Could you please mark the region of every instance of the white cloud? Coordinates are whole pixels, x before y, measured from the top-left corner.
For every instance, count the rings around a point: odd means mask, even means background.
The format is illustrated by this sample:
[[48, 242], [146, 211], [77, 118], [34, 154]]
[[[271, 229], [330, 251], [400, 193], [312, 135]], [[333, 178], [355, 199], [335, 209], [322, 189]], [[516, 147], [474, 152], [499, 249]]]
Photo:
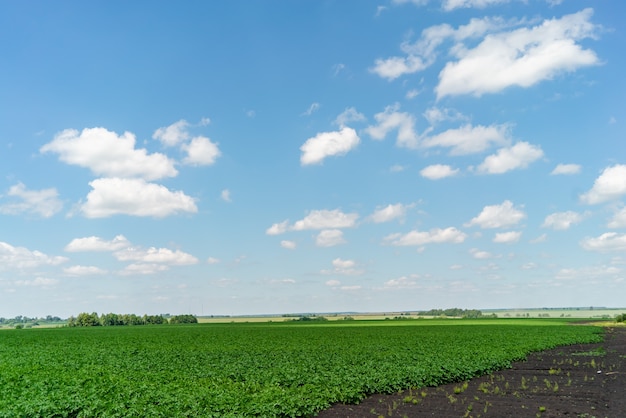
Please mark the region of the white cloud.
[[351, 275], [360, 275], [365, 272], [356, 268], [356, 262], [353, 260], [344, 260], [340, 258], [337, 258], [332, 261], [333, 269], [331, 270], [322, 270], [321, 273], [326, 275], [330, 274]]
[[167, 265], [152, 263], [134, 263], [125, 267], [120, 273], [122, 275], [147, 275], [154, 274], [160, 272], [169, 270], [169, 267]]
[[205, 261], [209, 264], [211, 264], [211, 265], [220, 263], [222, 261], [218, 258], [212, 257], [210, 257]]
[[623, 207], [615, 213], [611, 220], [609, 222], [607, 226], [607, 227], [612, 228], [626, 228], [626, 207]]
[[468, 118], [459, 112], [453, 109], [446, 108], [442, 108], [435, 106], [427, 109], [423, 114], [424, 118], [428, 121], [430, 125], [435, 125], [442, 122], [447, 121], [467, 120]]
[[513, 243], [518, 242], [522, 234], [522, 232], [518, 231], [508, 231], [510, 232], [496, 233], [493, 240], [494, 243]]
[[289, 229], [296, 231], [322, 229], [328, 229], [349, 228], [354, 226], [359, 216], [357, 213], [345, 213], [338, 209], [333, 210], [311, 210], [306, 217], [294, 223], [294, 225]]
[[543, 222], [542, 227], [546, 228], [550, 228], [556, 230], [564, 230], [568, 229], [573, 225], [581, 222], [586, 216], [576, 212], [570, 211], [565, 212], [559, 212], [548, 215]]
[[418, 282], [417, 280], [418, 278], [415, 274], [410, 276], [402, 276], [398, 278], [389, 280], [384, 283], [384, 288], [391, 289], [410, 289], [418, 287]]
[[354, 107], [349, 107], [344, 110], [340, 115], [338, 115], [334, 122], [334, 123], [340, 127], [345, 127], [348, 123], [355, 122], [361, 122], [366, 120], [365, 116], [357, 111]]
[[402, 219], [405, 217], [407, 210], [413, 207], [415, 205], [406, 205], [400, 203], [396, 204], [390, 204], [385, 207], [381, 208], [377, 208], [374, 213], [371, 214], [368, 219], [375, 223], [382, 223], [391, 221], [395, 219]]
[[311, 210], [303, 219], [296, 221], [293, 225], [289, 225], [289, 220], [274, 224], [266, 230], [266, 235], [278, 235], [290, 231], [314, 230], [347, 228], [354, 227], [359, 216], [357, 213], [345, 213], [338, 209], [333, 210]]
[[384, 111], [374, 115], [377, 125], [368, 126], [365, 131], [370, 136], [376, 140], [383, 140], [391, 130], [398, 130], [396, 145], [415, 149], [418, 145], [418, 136], [415, 131], [415, 118], [411, 115], [405, 112], [399, 112], [399, 105], [397, 105], [387, 106]]
[[166, 155], [158, 153], [148, 154], [145, 149], [135, 149], [135, 136], [129, 131], [120, 136], [103, 128], [84, 129], [80, 134], [77, 130], [69, 129], [65, 130], [56, 135], [53, 141], [41, 147], [41, 153], [50, 152], [59, 154], [59, 159], [68, 164], [76, 165], [90, 169], [94, 174], [103, 176], [141, 178], [147, 180], [153, 180], [168, 177], [173, 177], [178, 174], [173, 162]]
[[485, 206], [479, 215], [474, 218], [464, 226], [479, 226], [484, 229], [501, 228], [512, 226], [517, 224], [521, 221], [526, 218], [526, 214], [521, 210], [514, 208], [513, 203], [506, 199], [501, 205], [491, 205]]
[[281, 247], [287, 249], [295, 249], [297, 246], [296, 242], [287, 240], [282, 240], [280, 243]]
[[221, 191], [220, 196], [223, 201], [228, 202], [232, 202], [231, 195], [230, 191], [227, 189], [225, 189]]
[[89, 183], [93, 190], [87, 195], [87, 202], [81, 205], [80, 209], [86, 218], [101, 218], [121, 214], [136, 216], [147, 216], [161, 218], [180, 212], [197, 213], [197, 208], [194, 199], [179, 191], [172, 192], [162, 185], [147, 182], [142, 179], [100, 178]]
[[558, 164], [553, 170], [550, 174], [553, 175], [571, 175], [580, 173], [581, 169], [581, 166], [577, 164]]
[[187, 152], [187, 157], [183, 158], [183, 163], [196, 166], [209, 165], [214, 164], [217, 158], [222, 156], [217, 144], [212, 142], [209, 138], [200, 136], [192, 139], [190, 143], [181, 145], [181, 149]]
[[404, 4], [411, 3], [417, 6], [427, 5], [426, 4], [430, 1], [428, 0], [392, 0], [392, 3], [395, 4], [400, 5]]
[[500, 149], [497, 153], [489, 156], [479, 165], [477, 172], [491, 174], [501, 174], [512, 170], [525, 168], [533, 162], [543, 157], [544, 154], [540, 147], [532, 145], [526, 142], [517, 142], [514, 146]]
[[[152, 138], [161, 142], [167, 146], [175, 146], [190, 139], [188, 131], [189, 123], [185, 120], [180, 120], [166, 127], [158, 128], [153, 134]], [[203, 118], [201, 123], [203, 126], [208, 124], [211, 121], [207, 118]]]
[[3, 214], [15, 215], [29, 213], [35, 214], [44, 218], [48, 218], [59, 212], [62, 208], [63, 204], [58, 198], [58, 191], [54, 188], [38, 190], [28, 190], [24, 184], [18, 183], [9, 189], [7, 196], [19, 198], [22, 201], [15, 203], [11, 203], [0, 205], [0, 213]]
[[70, 252], [88, 252], [111, 251], [116, 251], [131, 246], [130, 242], [122, 235], [116, 235], [112, 241], [106, 241], [99, 237], [93, 236], [82, 238], [75, 238], [65, 247], [65, 251]]
[[279, 235], [284, 233], [288, 231], [289, 229], [289, 221], [287, 220], [280, 223], [276, 223], [266, 230], [266, 234], [269, 235]]
[[63, 269], [64, 273], [71, 276], [77, 276], [98, 275], [102, 275], [107, 273], [107, 271], [95, 266], [88, 266], [77, 265], [69, 267]]
[[615, 232], [608, 232], [594, 238], [586, 238], [581, 241], [581, 245], [584, 249], [594, 251], [626, 251], [626, 234], [619, 234]]
[[493, 256], [490, 252], [480, 250], [476, 248], [473, 248], [469, 251], [473, 258], [482, 260], [487, 259], [493, 258]]
[[595, 53], [578, 45], [576, 41], [595, 36], [596, 26], [589, 21], [594, 10], [586, 9], [577, 13], [564, 16], [559, 19], [546, 20], [540, 25], [530, 28], [522, 28], [509, 32], [503, 32], [486, 36], [480, 44], [471, 50], [459, 45], [453, 50], [459, 60], [455, 62], [448, 62], [439, 75], [439, 83], [435, 90], [439, 99], [449, 95], [471, 94], [478, 96], [487, 93], [495, 93], [511, 86], [529, 87], [564, 72], [571, 72], [581, 67], [599, 64], [599, 60]]
[[319, 133], [314, 137], [308, 139], [300, 148], [302, 154], [300, 159], [301, 165], [305, 165], [318, 164], [322, 163], [325, 158], [331, 156], [341, 156], [346, 154], [360, 143], [360, 139], [355, 130], [348, 127], [343, 127], [339, 131], [325, 132]]
[[438, 147], [447, 147], [451, 148], [450, 155], [458, 156], [484, 152], [491, 147], [495, 145], [507, 145], [510, 141], [510, 127], [507, 125], [473, 126], [469, 123], [459, 128], [449, 130], [433, 136], [424, 138], [422, 142], [422, 146], [427, 148]]
[[604, 169], [600, 176], [596, 179], [591, 190], [580, 196], [580, 200], [584, 203], [589, 204], [597, 204], [616, 199], [626, 194], [626, 165], [620, 165], [618, 164]]
[[0, 269], [13, 268], [19, 269], [30, 268], [35, 268], [41, 266], [48, 265], [53, 266], [61, 264], [69, 260], [65, 257], [59, 256], [49, 256], [37, 250], [32, 251], [24, 247], [15, 247], [5, 242], [0, 242]]
[[320, 108], [320, 104], [316, 102], [313, 102], [306, 111], [301, 114], [301, 116], [310, 116]]
[[335, 279], [332, 279], [325, 282], [326, 286], [337, 287], [341, 285], [341, 283], [340, 281]]
[[130, 247], [119, 251], [114, 252], [114, 256], [120, 261], [132, 261], [139, 262], [143, 264], [150, 264], [154, 263], [172, 265], [192, 265], [198, 263], [198, 259], [190, 254], [177, 250], [173, 251], [166, 248], [159, 248], [151, 247], [147, 249], [134, 248]]
[[414, 230], [404, 234], [397, 233], [389, 235], [384, 238], [384, 242], [390, 245], [397, 246], [419, 246], [434, 243], [462, 243], [467, 237], [467, 235], [461, 231], [453, 227], [449, 227], [445, 229], [436, 228], [429, 231], [420, 231]]
[[316, 238], [316, 246], [321, 247], [331, 247], [342, 244], [346, 243], [342, 231], [337, 229], [329, 229], [320, 231]]
[[405, 74], [411, 74], [425, 69], [433, 63], [426, 61], [420, 57], [413, 55], [409, 55], [405, 57], [392, 57], [385, 59], [376, 59], [374, 67], [369, 70], [383, 78], [385, 78], [391, 81]]
[[507, 3], [512, 0], [443, 0], [442, 4], [442, 8], [446, 11], [451, 11], [460, 8], [485, 8], [489, 6], [500, 4]]
[[457, 175], [459, 173], [459, 169], [454, 169], [448, 165], [435, 164], [437, 165], [431, 165], [426, 167], [420, 171], [420, 175], [431, 180], [436, 180]]
[[406, 99], [412, 99], [416, 97], [420, 94], [420, 91], [416, 89], [412, 89], [408, 91], [407, 90], [406, 96], [405, 94]]

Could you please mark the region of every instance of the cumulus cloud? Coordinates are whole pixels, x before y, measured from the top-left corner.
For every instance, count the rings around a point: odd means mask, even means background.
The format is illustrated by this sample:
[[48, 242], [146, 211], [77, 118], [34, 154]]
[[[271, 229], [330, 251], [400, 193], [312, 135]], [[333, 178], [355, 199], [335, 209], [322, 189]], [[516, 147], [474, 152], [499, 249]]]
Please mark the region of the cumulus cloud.
[[495, 154], [488, 156], [478, 167], [478, 172], [489, 174], [501, 174], [512, 170], [526, 168], [533, 162], [543, 157], [544, 153], [540, 147], [532, 145], [526, 142], [520, 142], [510, 147], [501, 149]]
[[13, 268], [17, 269], [32, 268], [48, 265], [53, 266], [61, 264], [69, 260], [65, 257], [59, 256], [50, 256], [36, 250], [32, 251], [24, 247], [16, 247], [4, 242], [0, 242], [0, 269], [8, 269]]
[[118, 235], [109, 241], [103, 240], [102, 238], [95, 236], [80, 238], [75, 238], [65, 247], [65, 251], [70, 252], [91, 252], [114, 251], [129, 247], [132, 244], [122, 235]]
[[462, 243], [467, 237], [467, 235], [461, 231], [453, 227], [449, 227], [444, 229], [436, 228], [426, 231], [413, 230], [405, 234], [397, 233], [389, 235], [384, 238], [384, 243], [395, 246], [419, 246], [434, 243]]
[[159, 264], [176, 265], [192, 265], [198, 263], [198, 259], [190, 254], [177, 250], [172, 250], [165, 248], [158, 248], [152, 247], [145, 249], [131, 247], [114, 252], [114, 256], [120, 261], [130, 261], [139, 262], [143, 264], [151, 264], [155, 263]]
[[479, 215], [474, 218], [464, 226], [479, 226], [484, 229], [502, 228], [512, 226], [517, 224], [521, 221], [526, 218], [526, 214], [521, 209], [516, 209], [511, 201], [505, 200], [501, 205], [491, 205], [485, 206]]
[[213, 142], [207, 137], [199, 136], [194, 138], [187, 144], [183, 144], [180, 148], [188, 154], [183, 160], [183, 163], [189, 165], [198, 166], [213, 165], [217, 159], [221, 154], [217, 144]]
[[316, 246], [321, 247], [331, 247], [339, 245], [346, 243], [343, 235], [343, 231], [336, 229], [329, 229], [327, 230], [322, 230], [316, 237]]
[[553, 170], [550, 174], [553, 175], [571, 175], [580, 173], [581, 169], [581, 166], [577, 164], [558, 164]]
[[436, 135], [424, 138], [421, 144], [425, 148], [440, 147], [446, 147], [450, 148], [450, 155], [456, 156], [480, 153], [485, 151], [493, 146], [502, 145], [507, 145], [510, 141], [510, 127], [507, 125], [474, 126], [469, 123], [459, 128], [451, 129]]
[[473, 258], [482, 260], [487, 259], [493, 258], [494, 256], [490, 253], [489, 252], [480, 250], [476, 248], [473, 248], [469, 250], [469, 252]]
[[92, 189], [87, 196], [87, 201], [79, 207], [81, 211], [87, 218], [102, 218], [120, 214], [161, 218], [181, 212], [197, 213], [197, 208], [194, 199], [179, 191], [172, 192], [164, 186], [147, 182], [142, 179], [100, 178], [89, 183]]
[[621, 234], [614, 232], [608, 232], [594, 238], [586, 238], [581, 241], [581, 245], [584, 249], [592, 251], [626, 251], [626, 234]]
[[282, 240], [280, 243], [281, 247], [287, 249], [295, 249], [297, 246], [296, 242], [287, 240]]
[[585, 217], [585, 215], [572, 211], [567, 211], [565, 212], [559, 212], [548, 215], [543, 222], [542, 227], [546, 228], [550, 228], [556, 230], [564, 230], [568, 229], [573, 225], [581, 222]]
[[473, 50], [460, 45], [452, 50], [459, 61], [447, 63], [439, 75], [439, 83], [435, 89], [438, 98], [453, 95], [469, 94], [480, 96], [486, 93], [495, 93], [512, 86], [530, 87], [544, 80], [551, 79], [562, 72], [571, 72], [581, 67], [599, 64], [599, 59], [592, 50], [583, 48], [576, 42], [588, 38], [594, 38], [597, 28], [590, 20], [593, 13], [593, 9], [586, 9], [576, 13], [564, 16], [559, 19], [546, 20], [541, 24], [531, 28], [521, 28], [508, 32], [502, 32], [488, 35]]
[[624, 207], [619, 210], [617, 210], [609, 222], [607, 226], [610, 228], [626, 228], [626, 207]]
[[62, 209], [63, 204], [59, 198], [57, 190], [53, 188], [38, 190], [28, 190], [23, 183], [18, 183], [10, 188], [7, 194], [8, 197], [16, 197], [19, 201], [17, 202], [0, 205], [0, 214], [15, 215], [29, 213], [46, 218], [50, 218]]
[[518, 231], [510, 231], [508, 232], [496, 233], [493, 239], [494, 244], [495, 243], [513, 243], [518, 242], [522, 234], [522, 232]]
[[399, 203], [397, 204], [390, 204], [385, 207], [377, 208], [374, 213], [371, 214], [368, 219], [375, 223], [382, 223], [391, 221], [397, 219], [402, 219], [405, 217], [407, 210], [413, 207], [415, 205], [406, 205]]
[[455, 176], [459, 173], [459, 169], [454, 169], [448, 165], [435, 164], [437, 165], [431, 165], [426, 167], [420, 171], [420, 175], [431, 180], [438, 180], [443, 178]]
[[[186, 120], [180, 120], [166, 127], [158, 128], [153, 134], [152, 138], [159, 141], [167, 146], [175, 146], [188, 140], [190, 136], [188, 132], [189, 124]], [[202, 120], [207, 122], [201, 124], [205, 125], [209, 123], [208, 117]]]
[[302, 166], [306, 165], [317, 164], [322, 163], [325, 158], [331, 156], [341, 156], [346, 154], [360, 144], [360, 139], [355, 130], [348, 127], [342, 127], [339, 131], [325, 132], [319, 133], [314, 137], [308, 139], [300, 148], [302, 152], [300, 160]]
[[411, 74], [425, 69], [433, 63], [429, 61], [425, 61], [422, 57], [411, 55], [403, 57], [392, 57], [384, 59], [380, 58], [375, 60], [374, 67], [369, 70], [383, 78], [385, 78], [391, 81], [405, 74]]
[[365, 131], [370, 136], [376, 140], [383, 140], [390, 131], [397, 130], [397, 145], [409, 148], [417, 148], [419, 138], [415, 130], [415, 118], [407, 112], [399, 112], [399, 104], [391, 106], [387, 106], [384, 111], [374, 115], [377, 125], [368, 126]]
[[147, 180], [153, 180], [168, 177], [173, 177], [178, 174], [173, 161], [163, 154], [159, 153], [148, 154], [147, 149], [135, 149], [135, 135], [129, 132], [119, 135], [104, 128], [91, 128], [80, 131], [70, 129], [64, 130], [56, 135], [51, 143], [46, 144], [39, 149], [43, 153], [49, 152], [58, 154], [60, 160], [68, 164], [89, 168], [95, 175], [111, 177], [139, 178]]
[[321, 273], [326, 275], [330, 274], [351, 275], [360, 275], [364, 273], [364, 271], [356, 268], [356, 262], [353, 260], [346, 260], [339, 258], [335, 258], [337, 259], [332, 260], [333, 270], [322, 270]]
[[616, 199], [626, 194], [626, 165], [622, 165], [618, 164], [610, 167], [605, 168], [598, 178], [595, 181], [591, 190], [580, 196], [580, 200], [584, 203], [592, 205]]
[[359, 216], [357, 213], [345, 213], [338, 209], [333, 210], [312, 210], [302, 219], [290, 225], [288, 220], [274, 224], [266, 230], [266, 235], [279, 235], [291, 231], [314, 230], [333, 230], [343, 228], [350, 228], [355, 226]]

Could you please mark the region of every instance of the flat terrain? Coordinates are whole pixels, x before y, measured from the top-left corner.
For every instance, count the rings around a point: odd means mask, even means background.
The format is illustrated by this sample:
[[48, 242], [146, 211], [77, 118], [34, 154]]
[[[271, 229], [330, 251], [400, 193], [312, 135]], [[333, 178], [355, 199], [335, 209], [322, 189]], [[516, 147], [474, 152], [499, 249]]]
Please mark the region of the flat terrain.
[[358, 405], [339, 404], [318, 414], [320, 418], [398, 417], [513, 417], [601, 417], [618, 418], [626, 416], [626, 327], [613, 327], [606, 330], [605, 339], [602, 343], [570, 345], [529, 355], [527, 361], [514, 363], [512, 368], [464, 382], [401, 392], [393, 395], [377, 395], [369, 397]]

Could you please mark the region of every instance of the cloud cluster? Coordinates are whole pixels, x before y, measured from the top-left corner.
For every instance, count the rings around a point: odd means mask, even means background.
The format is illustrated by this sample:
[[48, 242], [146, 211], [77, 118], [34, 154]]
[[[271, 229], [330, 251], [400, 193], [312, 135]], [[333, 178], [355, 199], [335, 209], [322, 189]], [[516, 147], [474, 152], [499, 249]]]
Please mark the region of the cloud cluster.
[[516, 209], [511, 201], [505, 200], [502, 204], [496, 205], [489, 205], [484, 207], [481, 213], [464, 225], [468, 227], [474, 226], [478, 226], [484, 229], [491, 229], [509, 227], [517, 224], [526, 218], [526, 214], [520, 209]]
[[[454, 28], [447, 24], [432, 26], [423, 30], [419, 39], [415, 43], [405, 42], [400, 46], [405, 56], [376, 59], [370, 71], [390, 81], [405, 75], [420, 72], [434, 64], [440, 48], [445, 42], [453, 41], [447, 52], [457, 60], [446, 63], [439, 75], [439, 82], [435, 88], [438, 99], [448, 96], [468, 94], [478, 96], [488, 93], [496, 93], [512, 86], [529, 87], [564, 72], [570, 72], [582, 67], [600, 64], [594, 51], [582, 47], [578, 42], [588, 38], [594, 38], [599, 27], [591, 22], [593, 9], [585, 9], [580, 12], [544, 21], [536, 26], [516, 27], [526, 25], [525, 21], [505, 21], [500, 18], [473, 19], [467, 24]], [[445, 0], [441, 6], [447, 11], [468, 7], [481, 7], [504, 2], [500, 0]], [[482, 39], [477, 45], [469, 47], [476, 39]]]
[[[121, 135], [100, 127], [81, 130], [67, 129], [55, 135], [54, 139], [40, 148], [40, 152], [57, 154], [60, 160], [68, 164], [86, 168], [99, 177], [89, 183], [92, 189], [88, 194], [85, 202], [78, 206], [78, 211], [88, 218], [100, 218], [123, 214], [134, 216], [160, 218], [183, 212], [192, 213], [198, 212], [195, 200], [181, 191], [171, 191], [166, 187], [153, 181], [177, 176], [176, 162], [163, 153], [150, 153], [144, 148], [137, 148], [135, 134], [126, 132]], [[185, 119], [168, 126], [159, 128], [154, 132], [153, 137], [167, 147], [179, 146], [186, 155], [182, 160], [183, 164], [195, 166], [213, 165], [221, 153], [217, 145], [208, 138], [201, 136], [192, 137], [189, 132], [191, 126]], [[48, 190], [46, 195], [32, 193], [27, 196], [22, 189], [22, 196], [26, 202], [21, 204], [47, 214], [58, 208], [55, 191]], [[200, 126], [208, 125], [209, 119], [201, 119]], [[10, 206], [3, 210], [12, 210]], [[36, 198], [40, 200], [33, 203]]]
[[9, 189], [7, 196], [18, 200], [18, 202], [4, 204], [0, 205], [0, 214], [16, 215], [28, 213], [46, 218], [50, 218], [62, 209], [63, 204], [59, 198], [57, 190], [53, 188], [38, 190], [30, 190], [22, 183], [18, 183]]
[[[92, 236], [74, 239], [66, 245], [65, 252], [110, 252], [116, 260], [123, 262], [130, 262], [119, 274], [125, 275], [140, 274], [152, 274], [167, 270], [172, 266], [196, 265], [199, 261], [195, 256], [179, 250], [173, 250], [166, 248], [158, 248], [154, 247], [144, 248], [133, 246], [129, 240], [122, 235], [117, 235], [111, 240], [105, 240], [97, 236]], [[83, 275], [104, 274], [106, 271], [95, 266], [83, 266], [77, 265], [65, 269], [65, 273], [69, 275]], [[211, 258], [208, 263], [218, 262]]]

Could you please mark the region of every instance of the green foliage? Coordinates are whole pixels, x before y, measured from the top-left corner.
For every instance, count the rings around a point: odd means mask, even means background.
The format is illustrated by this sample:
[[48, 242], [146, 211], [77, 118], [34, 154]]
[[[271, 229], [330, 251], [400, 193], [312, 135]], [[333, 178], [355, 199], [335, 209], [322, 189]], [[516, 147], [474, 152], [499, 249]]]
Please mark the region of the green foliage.
[[193, 315], [176, 315], [171, 317], [170, 316], [169, 323], [172, 324], [189, 324], [198, 323], [198, 322], [197, 318]]
[[[70, 317], [67, 322], [67, 326], [72, 327], [112, 326], [135, 325], [147, 325], [164, 324], [168, 322], [162, 315], [144, 315], [141, 317], [134, 314], [117, 314], [113, 313], [103, 314], [98, 317], [98, 313], [94, 312], [90, 314], [86, 313], [81, 313], [76, 317]], [[192, 315], [188, 315], [195, 318]]]
[[[480, 310], [469, 310], [457, 308], [451, 308], [447, 309], [433, 309], [429, 311], [425, 311], [419, 312], [419, 315], [430, 316], [448, 317], [467, 318], [481, 318], [485, 317]], [[495, 317], [495, 315], [491, 315], [488, 317]]]
[[375, 322], [349, 321], [219, 324], [188, 326], [119, 327], [115, 326], [82, 327], [4, 331], [0, 340], [0, 388], [0, 417], [94, 417], [148, 416], [153, 417], [283, 417], [310, 416], [336, 402], [355, 402], [372, 393], [393, 393], [403, 389], [432, 386], [455, 381], [462, 382], [474, 376], [509, 367], [511, 362], [522, 359], [530, 352], [565, 344], [594, 342], [600, 339], [600, 328], [557, 325], [508, 324], [504, 321], [490, 320], [488, 325], [475, 321], [383, 321]]
[[619, 323], [626, 322], [626, 313], [620, 315], [616, 315], [615, 320], [615, 321]]

